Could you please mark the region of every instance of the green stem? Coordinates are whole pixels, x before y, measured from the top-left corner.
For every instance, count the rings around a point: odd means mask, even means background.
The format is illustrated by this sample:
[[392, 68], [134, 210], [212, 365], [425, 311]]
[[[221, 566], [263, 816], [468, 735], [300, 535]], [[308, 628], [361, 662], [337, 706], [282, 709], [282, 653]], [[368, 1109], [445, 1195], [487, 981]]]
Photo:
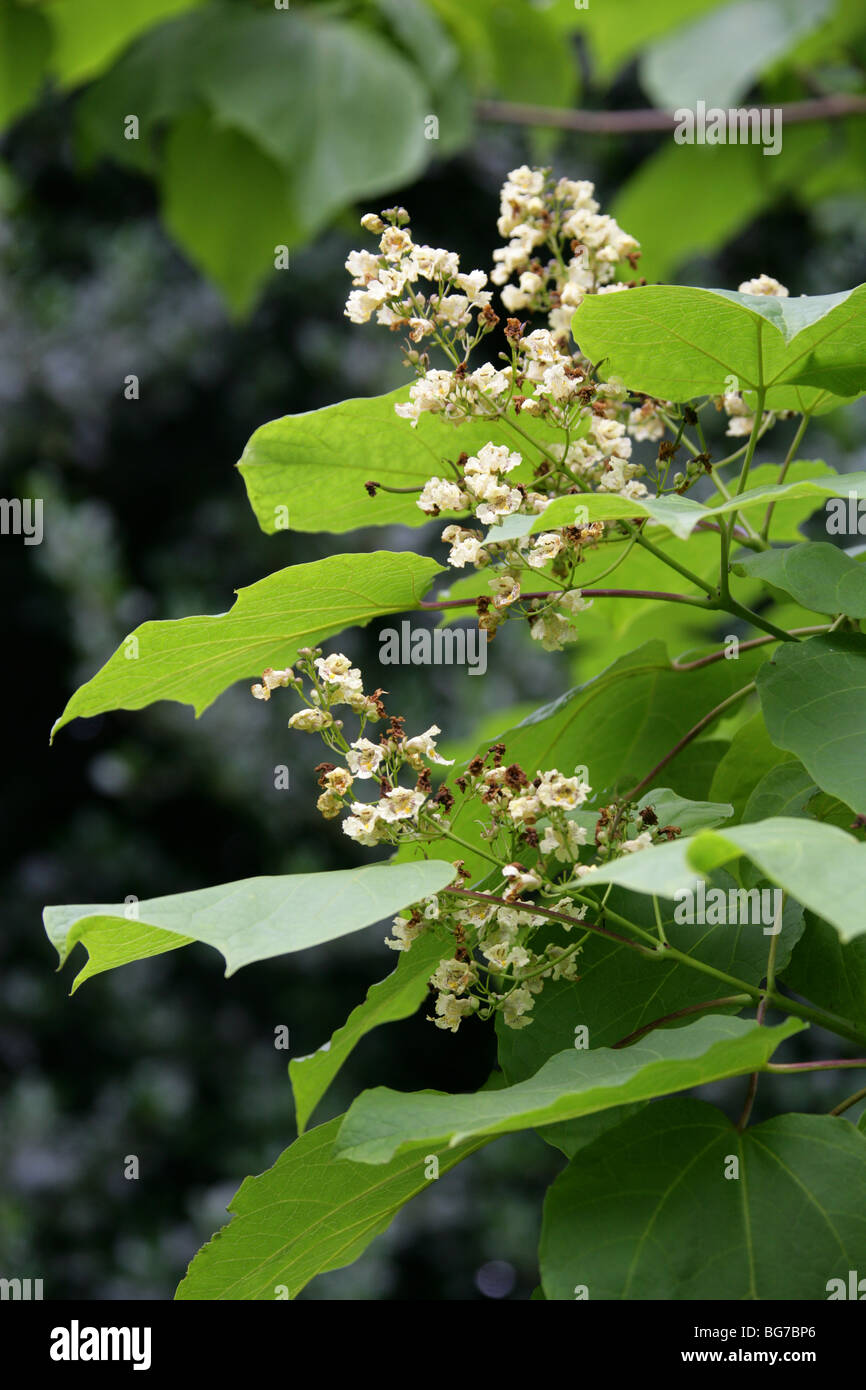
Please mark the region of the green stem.
[[831, 1110], [829, 1114], [838, 1116], [866, 1097], [866, 1088], [861, 1088]]
[[811, 1062], [779, 1064], [767, 1063], [765, 1069], [771, 1072], [778, 1073], [807, 1072], [842, 1069], [866, 1069], [866, 1058], [857, 1058], [855, 1059], [835, 1059], [817, 1062]]
[[[777, 481], [777, 485], [781, 485], [784, 481], [791, 464], [802, 440], [811, 418], [809, 414], [805, 413], [796, 432], [780, 471]], [[761, 531], [761, 537], [764, 541], [768, 540], [769, 533], [775, 502], [771, 502], [766, 511]]]
[[715, 593], [712, 585], [675, 560], [646, 538], [641, 527], [634, 527], [630, 522], [623, 522], [630, 534], [635, 535], [639, 544], [667, 566], [677, 571], [680, 575], [712, 597]]

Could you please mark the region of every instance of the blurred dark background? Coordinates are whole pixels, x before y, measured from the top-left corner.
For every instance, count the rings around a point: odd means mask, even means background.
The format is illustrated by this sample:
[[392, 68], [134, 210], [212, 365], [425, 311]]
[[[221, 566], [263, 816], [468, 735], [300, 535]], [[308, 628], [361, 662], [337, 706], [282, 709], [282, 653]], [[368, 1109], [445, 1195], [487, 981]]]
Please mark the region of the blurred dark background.
[[[97, 977], [69, 999], [75, 960], [59, 976], [39, 919], [43, 904], [147, 898], [250, 875], [343, 867], [361, 860], [335, 826], [316, 817], [311, 765], [320, 755], [285, 730], [288, 703], [254, 704], [243, 686], [229, 691], [196, 723], [189, 709], [170, 704], [71, 724], [49, 751], [47, 734], [69, 695], [140, 620], [227, 610], [234, 589], [278, 568], [342, 550], [413, 547], [425, 533], [265, 536], [259, 532], [233, 465], [252, 431], [267, 419], [396, 386], [403, 374], [390, 336], [344, 320], [346, 251], [364, 243], [349, 212], [292, 254], [291, 270], [271, 275], [249, 316], [239, 320], [166, 234], [150, 179], [105, 160], [83, 169], [71, 134], [73, 95], [48, 90], [13, 122], [3, 139], [0, 219], [0, 462], [3, 496], [44, 498], [44, 542], [0, 537], [8, 712], [5, 721], [0, 958], [0, 1272], [45, 1279], [45, 1298], [169, 1299], [193, 1252], [225, 1219], [225, 1205], [243, 1176], [266, 1168], [295, 1134], [285, 1054], [272, 1045], [276, 1025], [290, 1027], [292, 1056], [315, 1051], [394, 962], [378, 930], [223, 978], [219, 955], [200, 945]], [[527, 1298], [537, 1280], [534, 1255], [543, 1191], [563, 1160], [538, 1137], [512, 1136], [486, 1149], [410, 1206], [352, 1269], [320, 1277], [303, 1297], [377, 1299]], [[500, 182], [512, 166], [544, 156], [561, 174], [595, 180], [604, 208], [662, 142], [661, 136], [539, 136], [530, 129], [487, 123], [458, 154], [432, 162], [417, 180], [359, 207], [406, 204], [419, 238], [460, 251], [464, 268], [491, 266]], [[667, 279], [730, 287], [765, 270], [799, 293], [832, 292], [866, 280], [863, 188], [831, 189], [811, 211], [786, 192], [713, 252], [684, 260]], [[372, 1033], [357, 1050], [315, 1116], [338, 1114], [363, 1086], [476, 1088], [496, 1060], [492, 1032], [475, 1026], [444, 1036], [419, 1017]], [[435, 719], [452, 739], [464, 737], [495, 708], [542, 701], [572, 683], [571, 657], [523, 662], [503, 634], [484, 683], [447, 670], [395, 669], [390, 704], [423, 729]], [[849, 410], [815, 428], [807, 455], [865, 468], [861, 412]], [[602, 97], [610, 109], [646, 105], [634, 62], [625, 63]], [[374, 661], [375, 633], [354, 632], [339, 643], [361, 666]], [[823, 1080], [802, 1081], [802, 1106], [827, 1108]], [[278, 763], [291, 765], [291, 791], [273, 789]], [[140, 377], [140, 400], [123, 399], [126, 374]], [[139, 1156], [141, 1179], [124, 1179], [124, 1159]]]

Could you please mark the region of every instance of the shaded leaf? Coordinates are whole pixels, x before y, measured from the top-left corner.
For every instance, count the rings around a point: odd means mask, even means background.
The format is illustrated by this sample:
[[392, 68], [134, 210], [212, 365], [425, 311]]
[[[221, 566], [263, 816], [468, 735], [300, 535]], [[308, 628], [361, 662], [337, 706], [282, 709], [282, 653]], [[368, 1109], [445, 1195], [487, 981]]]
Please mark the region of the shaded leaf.
[[820, 788], [839, 797], [857, 812], [866, 812], [866, 638], [862, 634], [832, 633], [796, 643], [784, 643], [757, 676], [758, 691], [768, 734], [777, 746], [797, 755]]
[[826, 542], [809, 542], [783, 549], [771, 549], [741, 558], [733, 565], [734, 573], [758, 579], [784, 591], [808, 610], [829, 615], [845, 614], [856, 619], [866, 618], [866, 566], [853, 559], [838, 547]]
[[[586, 1286], [590, 1300], [825, 1300], [830, 1278], [842, 1278], [847, 1289], [849, 1271], [866, 1265], [866, 1138], [842, 1117], [793, 1114], [779, 1116], [739, 1134], [721, 1112], [701, 1101], [678, 1098], [649, 1107], [582, 1151], [548, 1191], [540, 1249], [542, 1283], [546, 1299], [574, 1299], [576, 1285]], [[739, 1161], [738, 1175], [733, 1177], [732, 1158]]]
[[303, 1132], [313, 1111], [347, 1058], [365, 1035], [382, 1024], [403, 1019], [415, 1013], [427, 995], [427, 982], [440, 960], [453, 954], [453, 939], [450, 944], [431, 929], [415, 940], [410, 951], [401, 953], [395, 970], [383, 980], [370, 986], [365, 1000], [354, 1009], [344, 1025], [335, 1031], [329, 1042], [310, 1056], [292, 1059], [288, 1066], [295, 1102], [296, 1119], [299, 1132]]

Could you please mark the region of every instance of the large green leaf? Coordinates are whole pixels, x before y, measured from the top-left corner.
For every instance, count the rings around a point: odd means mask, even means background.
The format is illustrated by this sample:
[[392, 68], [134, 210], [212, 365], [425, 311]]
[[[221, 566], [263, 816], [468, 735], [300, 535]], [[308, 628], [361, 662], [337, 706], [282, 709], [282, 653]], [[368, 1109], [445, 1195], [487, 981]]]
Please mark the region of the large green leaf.
[[357, 555], [339, 555], [286, 569], [237, 591], [237, 601], [228, 614], [146, 622], [129, 635], [103, 668], [72, 696], [52, 732], [52, 736], [74, 717], [88, 717], [115, 709], [137, 709], [163, 698], [193, 705], [198, 716], [234, 681], [259, 674], [268, 667], [283, 668], [293, 661], [300, 647], [317, 644], [351, 626], [362, 626], [385, 614], [414, 609], [439, 568], [432, 560], [408, 553], [374, 552]]
[[781, 978], [787, 986], [801, 996], [843, 1018], [850, 1019], [857, 1025], [866, 1026], [866, 934], [847, 942], [842, 941], [829, 925], [811, 913], [806, 913], [805, 930], [792, 955], [790, 962], [781, 969]]
[[[89, 154], [104, 155], [161, 172], [156, 137], [166, 120], [183, 122], [169, 133], [163, 190], [168, 222], [194, 261], [215, 278], [235, 308], [247, 308], [260, 284], [274, 271], [276, 248], [306, 241], [347, 203], [400, 186], [417, 175], [437, 149], [425, 136], [425, 115], [434, 107], [422, 73], [390, 43], [364, 26], [310, 7], [251, 9], [236, 5], [209, 4], [147, 33], [85, 95], [80, 114], [84, 142]], [[140, 139], [125, 139], [125, 116], [133, 111], [140, 121]], [[236, 201], [229, 207], [227, 186]]]
[[807, 771], [797, 759], [790, 758], [770, 768], [754, 785], [743, 810], [742, 820], [748, 824], [777, 816], [791, 817], [807, 815], [806, 807], [818, 792], [818, 788]]
[[763, 714], [770, 737], [777, 746], [797, 755], [821, 789], [834, 794], [858, 812], [866, 812], [866, 638], [862, 634], [832, 633], [796, 643], [785, 643], [762, 669], [757, 679]]
[[775, 549], [754, 553], [738, 560], [733, 567], [736, 573], [758, 579], [786, 592], [805, 608], [815, 612], [831, 615], [844, 614], [857, 619], [866, 618], [866, 567], [852, 558], [839, 548], [826, 542], [810, 542], [783, 549]]
[[[250, 438], [239, 464], [251, 505], [262, 529], [269, 533], [286, 528], [282, 518], [288, 510], [290, 530], [341, 532], [364, 526], [400, 524], [417, 526], [429, 523], [430, 517], [418, 508], [418, 496], [380, 492], [371, 500], [364, 483], [373, 479], [389, 487], [422, 487], [431, 476], [451, 477], [446, 460], [477, 451], [488, 441], [505, 439], [526, 457], [525, 468], [513, 476], [528, 482], [541, 455], [537, 448], [511, 436], [498, 421], [471, 421], [456, 425], [440, 415], [423, 414], [415, 428], [394, 413], [395, 404], [409, 400], [409, 387], [403, 387], [381, 397], [351, 399], [307, 413], [283, 417], [259, 427]], [[530, 422], [529, 428], [542, 442], [556, 436], [540, 422]]]
[[453, 954], [453, 941], [442, 937], [432, 927], [414, 942], [410, 951], [401, 953], [397, 967], [388, 977], [370, 987], [365, 1000], [354, 1009], [347, 1020], [318, 1051], [306, 1057], [292, 1059], [288, 1066], [295, 1102], [296, 1119], [299, 1132], [303, 1132], [313, 1111], [353, 1049], [366, 1034], [382, 1024], [407, 1018], [416, 1011], [427, 995], [427, 982], [441, 959]]
[[199, 269], [221, 286], [230, 306], [238, 313], [246, 311], [267, 275], [274, 270], [277, 247], [297, 244], [303, 233], [284, 172], [271, 156], [241, 131], [221, 126], [204, 111], [185, 113], [174, 125], [166, 141], [162, 179], [162, 211], [167, 228]]
[[362, 1094], [349, 1109], [338, 1135], [336, 1151], [353, 1160], [374, 1164], [387, 1162], [404, 1149], [423, 1143], [456, 1145], [469, 1139], [551, 1124], [763, 1068], [781, 1042], [804, 1026], [791, 1018], [777, 1028], [765, 1028], [746, 1020], [715, 1016], [701, 1019], [684, 1029], [655, 1033], [625, 1049], [567, 1050], [551, 1058], [533, 1078], [495, 1092], [458, 1095], [424, 1092], [406, 1094], [379, 1087]]
[[[549, 1057], [583, 1040], [589, 1048], [609, 1048], [643, 1027], [676, 1012], [738, 993], [733, 985], [667, 956], [652, 960], [616, 942], [590, 934], [579, 957], [577, 981], [548, 981], [533, 1005], [531, 1026], [516, 1031], [497, 1020], [499, 1062], [510, 1084], [533, 1075]], [[766, 974], [768, 941], [759, 924], [734, 922], [717, 925], [675, 923], [671, 903], [661, 900], [659, 908], [667, 941], [696, 961], [756, 987]], [[614, 889], [607, 902], [611, 909], [654, 935], [656, 928], [652, 899]], [[792, 901], [787, 902], [776, 946], [778, 969], [787, 963], [804, 927], [802, 910]], [[713, 875], [713, 884], [726, 891], [737, 885], [725, 871]], [[714, 1012], [742, 1011], [743, 1004], [722, 1006]], [[554, 937], [559, 944], [566, 945], [572, 933]], [[688, 1017], [664, 1026], [690, 1026]], [[588, 1031], [577, 1039], [579, 1027]]]
[[292, 1298], [318, 1274], [351, 1264], [381, 1232], [387, 1229], [397, 1212], [432, 1181], [432, 1158], [438, 1158], [438, 1177], [485, 1144], [485, 1139], [438, 1152], [427, 1145], [403, 1155], [381, 1168], [335, 1160], [334, 1143], [341, 1121], [339, 1117], [300, 1136], [265, 1173], [245, 1180], [228, 1208], [234, 1219], [197, 1253], [175, 1295], [178, 1300], [267, 1300]]
[[582, 887], [611, 882], [636, 891], [671, 898], [694, 886], [697, 873], [705, 875], [745, 854], [769, 880], [833, 924], [845, 940], [866, 931], [866, 920], [852, 909], [852, 896], [866, 880], [866, 846], [836, 827], [805, 819], [774, 817], [761, 822], [704, 831], [694, 837], [648, 848], [615, 860], [585, 876]]
[[103, 0], [48, 0], [41, 7], [51, 22], [53, 37], [51, 64], [52, 70], [64, 85], [74, 85], [90, 79], [102, 71], [141, 33], [182, 12], [201, 4], [203, 0], [124, 0], [123, 6], [106, 5]]
[[92, 975], [199, 940], [214, 947], [225, 957], [227, 977], [247, 964], [304, 949], [358, 931], [443, 888], [455, 877], [453, 864], [432, 860], [404, 865], [376, 864], [350, 870], [254, 878], [131, 904], [98, 904], [47, 907], [43, 912], [46, 932], [58, 952], [61, 967], [79, 940], [88, 951], [88, 962], [75, 979], [73, 991]]
[[701, 1101], [677, 1097], [647, 1108], [583, 1149], [547, 1192], [540, 1250], [542, 1285], [547, 1299], [573, 1300], [580, 1287], [591, 1300], [826, 1300], [829, 1279], [840, 1278], [848, 1288], [849, 1271], [866, 1267], [866, 1137], [841, 1117], [793, 1114], [779, 1116], [739, 1134], [721, 1112]]
[[765, 511], [769, 503], [813, 499], [815, 508], [827, 497], [866, 497], [866, 471], [841, 475], [837, 474], [749, 488], [728, 500], [706, 505], [688, 496], [670, 495], [633, 500], [615, 494], [591, 493], [560, 497], [551, 502], [542, 515], [535, 517], [519, 514], [510, 517], [489, 533], [491, 539], [511, 537], [559, 528], [574, 523], [576, 506], [583, 508], [589, 520], [611, 520], [647, 516], [666, 527], [678, 537], [687, 538], [701, 521], [711, 521], [734, 512]]
[[[701, 395], [724, 393], [734, 376], [740, 390], [766, 387], [768, 407], [786, 409], [810, 408], [821, 390], [845, 397], [866, 389], [866, 285], [832, 295], [780, 298], [713, 289], [651, 285], [612, 295], [587, 296], [573, 317], [574, 333], [582, 351], [596, 363], [604, 359], [606, 371], [620, 377], [630, 389], [677, 401]], [[794, 387], [815, 388], [798, 399]]]
[[729, 801], [734, 809], [734, 819], [738, 822], [743, 819], [745, 808], [754, 789], [767, 772], [779, 764], [790, 760], [791, 756], [772, 744], [760, 710], [736, 731], [726, 752], [716, 766], [709, 792], [711, 800]]
[[[817, 28], [833, 6], [833, 0], [736, 0], [664, 36], [642, 54], [641, 81], [656, 106], [671, 109], [694, 106], [701, 99], [709, 107], [733, 107], [765, 69], [792, 47], [799, 38]], [[748, 34], [748, 44], [742, 44], [742, 35]]]

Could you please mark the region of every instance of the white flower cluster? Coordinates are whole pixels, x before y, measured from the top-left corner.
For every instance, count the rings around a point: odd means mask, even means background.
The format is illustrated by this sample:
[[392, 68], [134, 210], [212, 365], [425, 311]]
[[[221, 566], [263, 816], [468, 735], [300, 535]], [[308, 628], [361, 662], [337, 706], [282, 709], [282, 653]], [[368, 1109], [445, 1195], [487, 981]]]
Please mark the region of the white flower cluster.
[[[519, 596], [521, 570], [552, 564], [564, 594], [571, 583], [575, 545], [604, 539], [603, 522], [576, 538], [572, 527], [541, 543], [499, 542], [494, 530], [506, 517], [540, 514], [554, 497], [576, 492], [613, 493], [636, 502], [649, 495], [645, 466], [632, 458], [633, 442], [658, 444], [656, 486], [665, 490], [669, 463], [679, 444], [676, 404], [639, 395], [631, 398], [620, 380], [598, 380], [588, 362], [569, 347], [570, 317], [586, 295], [630, 288], [617, 274], [626, 264], [633, 272], [639, 253], [638, 243], [601, 209], [587, 180], [554, 179], [549, 170], [521, 166], [511, 171], [502, 187], [498, 231], [508, 244], [495, 250], [490, 282], [498, 287], [505, 312], [547, 315], [547, 327], [534, 327], [510, 317], [504, 330], [509, 351], [496, 362], [472, 366], [468, 358], [480, 340], [499, 324], [484, 271], [461, 272], [456, 253], [415, 242], [402, 207], [365, 215], [361, 224], [380, 238], [377, 251], [352, 251], [346, 263], [354, 284], [345, 312], [356, 323], [375, 318], [389, 329], [406, 331], [406, 363], [416, 368], [408, 399], [395, 404], [395, 412], [415, 429], [426, 414], [439, 415], [453, 423], [490, 421], [492, 438], [474, 453], [443, 461], [451, 471], [428, 478], [416, 502], [425, 515], [470, 513], [491, 535], [454, 522], [441, 535], [450, 548], [448, 563], [457, 568], [497, 565], [490, 633]], [[716, 402], [729, 416], [728, 435], [738, 438], [752, 431], [753, 413], [735, 390]], [[532, 624], [533, 634], [556, 649], [580, 606], [561, 607], [557, 619]], [[764, 273], [740, 285], [740, 292], [785, 297], [788, 289]], [[685, 491], [703, 473], [702, 454], [671, 482], [674, 491]], [[450, 362], [446, 368], [431, 366], [425, 346], [438, 345]], [[541, 436], [529, 418], [524, 425], [518, 417], [533, 417], [545, 426]], [[532, 616], [521, 606], [513, 612]]]
[[[289, 686], [305, 701], [305, 708], [290, 717], [290, 728], [318, 733], [340, 761], [319, 763], [319, 810], [327, 820], [343, 815], [342, 831], [361, 846], [414, 842], [435, 847], [439, 858], [451, 838], [451, 813], [459, 794], [481, 822], [485, 851], [499, 866], [501, 884], [480, 894], [464, 886], [469, 876], [461, 860], [455, 861], [458, 883], [396, 915], [386, 944], [395, 951], [407, 952], [422, 933], [434, 932], [444, 951], [429, 981], [436, 994], [431, 1021], [440, 1029], [456, 1032], [466, 1016], [500, 1014], [509, 1028], [528, 1027], [536, 998], [547, 980], [575, 979], [585, 934], [563, 945], [557, 931], [569, 933], [585, 919], [589, 904], [571, 896], [596, 862], [643, 849], [679, 833], [677, 826], [658, 829], [653, 809], [609, 806], [591, 814], [583, 810], [593, 791], [581, 767], [570, 776], [553, 767], [529, 777], [518, 764], [504, 762], [505, 744], [496, 744], [468, 762], [464, 771], [433, 792], [431, 766], [453, 766], [437, 751], [438, 725], [410, 738], [403, 733], [403, 718], [387, 716], [379, 690], [365, 696], [361, 673], [344, 654], [323, 655], [321, 649], [301, 649], [296, 671], [268, 669], [251, 693], [267, 701], [276, 688]], [[360, 718], [360, 735], [349, 742], [331, 710], [345, 704]], [[390, 721], [377, 741], [364, 734], [367, 722]], [[376, 787], [374, 799], [355, 799], [362, 784]], [[399, 778], [409, 772], [415, 785], [402, 785]], [[542, 895], [544, 908], [533, 901], [534, 895]]]
[[626, 262], [633, 269], [640, 251], [637, 241], [621, 229], [613, 217], [601, 213], [591, 181], [562, 179], [554, 182], [548, 171], [523, 166], [510, 172], [501, 192], [498, 232], [509, 244], [494, 251], [496, 266], [490, 279], [501, 287], [501, 300], [508, 312], [547, 310], [551, 330], [558, 336], [569, 336], [571, 316], [587, 294], [626, 287], [615, 280], [617, 267]]
[[[344, 314], [354, 323], [366, 324], [374, 315], [378, 323], [394, 331], [404, 329], [411, 344], [432, 337], [455, 354], [466, 356], [496, 317], [489, 308], [492, 297], [485, 271], [477, 270], [461, 274], [458, 254], [439, 248], [416, 244], [407, 226], [408, 215], [403, 208], [392, 208], [382, 215], [368, 214], [361, 221], [367, 229], [381, 234], [378, 254], [364, 250], [352, 251], [345, 263], [354, 287], [348, 298]], [[418, 281], [426, 281], [431, 288], [424, 290]]]
[[763, 273], [758, 277], [741, 283], [738, 287], [738, 292], [753, 295], [763, 295], [784, 298], [789, 297], [789, 290], [777, 280]]

